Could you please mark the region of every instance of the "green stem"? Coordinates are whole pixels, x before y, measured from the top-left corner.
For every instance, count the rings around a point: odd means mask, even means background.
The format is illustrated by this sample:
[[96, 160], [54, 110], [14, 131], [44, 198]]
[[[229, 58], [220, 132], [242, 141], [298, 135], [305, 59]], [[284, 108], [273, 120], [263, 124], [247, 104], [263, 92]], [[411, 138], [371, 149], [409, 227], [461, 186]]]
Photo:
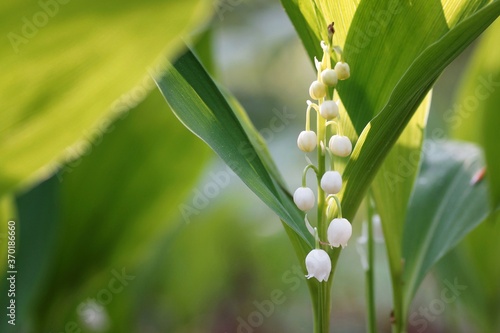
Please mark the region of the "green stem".
[[317, 310], [315, 314], [314, 321], [314, 333], [329, 333], [330, 296], [330, 292], [331, 282], [317, 282], [321, 284], [318, 289], [319, 294]]
[[368, 265], [365, 273], [366, 275], [366, 299], [367, 303], [368, 323], [368, 333], [377, 333], [376, 320], [375, 295], [374, 261], [375, 253], [374, 245], [373, 230], [373, 221], [374, 211], [370, 194], [367, 198], [367, 209], [368, 213], [367, 224], [368, 237], [367, 246], [367, 263]]
[[401, 284], [402, 278], [402, 273], [399, 269], [398, 271], [393, 271], [391, 275], [392, 277], [393, 299], [394, 306], [393, 313], [391, 314], [393, 322], [392, 328], [392, 332], [398, 333], [402, 333], [406, 332], [406, 321], [403, 315], [403, 299], [402, 282]]

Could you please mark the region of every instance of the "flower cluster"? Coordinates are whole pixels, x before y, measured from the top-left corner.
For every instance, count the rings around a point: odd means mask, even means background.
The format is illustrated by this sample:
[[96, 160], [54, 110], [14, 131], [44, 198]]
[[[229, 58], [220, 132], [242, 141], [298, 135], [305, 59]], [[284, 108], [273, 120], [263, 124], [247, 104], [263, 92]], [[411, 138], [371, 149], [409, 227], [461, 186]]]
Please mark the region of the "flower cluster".
[[[307, 278], [315, 278], [320, 282], [327, 281], [331, 271], [331, 261], [327, 252], [319, 244], [326, 244], [332, 247], [345, 247], [352, 233], [352, 228], [350, 222], [342, 216], [340, 201], [336, 195], [341, 191], [343, 183], [341, 174], [334, 170], [334, 157], [348, 157], [352, 151], [352, 143], [348, 137], [342, 135], [339, 110], [339, 101], [333, 101], [335, 88], [339, 80], [344, 80], [350, 77], [350, 69], [348, 64], [341, 60], [332, 69], [332, 55], [338, 48], [333, 48], [331, 43], [321, 42], [323, 56], [321, 61], [315, 60], [317, 72], [317, 79], [311, 83], [309, 90], [309, 96], [317, 102], [307, 101], [305, 130], [300, 133], [297, 140], [297, 145], [300, 150], [307, 153], [317, 150], [318, 156], [318, 165], [316, 166], [308, 159], [309, 163], [304, 170], [302, 178], [302, 186], [294, 192], [293, 199], [299, 209], [306, 212], [314, 208], [316, 204], [316, 200], [313, 190], [306, 186], [306, 175], [309, 168], [314, 171], [318, 180], [318, 191], [317, 195], [318, 217], [317, 227], [313, 228], [306, 217], [306, 223], [309, 230], [314, 236], [316, 240], [316, 248], [307, 255], [305, 262], [308, 273]], [[311, 110], [316, 111], [317, 126], [315, 131], [311, 129]], [[328, 243], [319, 241], [322, 236], [328, 238]], [[337, 218], [333, 217], [335, 205], [337, 206]], [[326, 163], [328, 158], [330, 163]]]

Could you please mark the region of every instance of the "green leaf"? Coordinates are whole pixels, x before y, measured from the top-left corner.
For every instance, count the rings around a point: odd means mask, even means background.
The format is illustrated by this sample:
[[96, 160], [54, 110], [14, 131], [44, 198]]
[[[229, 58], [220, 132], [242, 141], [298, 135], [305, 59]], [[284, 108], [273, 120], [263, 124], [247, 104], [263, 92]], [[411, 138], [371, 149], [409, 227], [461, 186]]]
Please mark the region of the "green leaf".
[[[126, 274], [138, 277], [123, 289], [127, 292], [114, 295], [114, 299], [106, 308], [113, 320], [114, 332], [129, 330], [131, 320], [129, 302], [134, 296], [134, 290], [140, 283], [140, 266], [156, 248], [162, 236], [181, 222], [179, 217], [184, 209], [190, 209], [195, 215], [201, 213], [188, 203], [182, 204], [183, 198], [188, 194], [208, 156], [208, 150], [182, 126], [176, 122], [158, 90], [154, 90], [144, 101], [117, 120], [97, 137], [86, 156], [65, 166], [51, 181], [56, 183], [56, 190], [46, 192], [47, 196], [55, 191], [59, 198], [58, 215], [53, 222], [57, 227], [56, 241], [51, 243], [55, 250], [44, 270], [28, 276], [31, 282], [39, 282], [35, 301], [29, 304], [35, 324], [36, 331], [63, 331], [68, 320], [78, 322], [77, 307], [89, 298], [96, 298], [99, 291], [106, 287], [113, 276], [113, 270], [121, 272], [124, 267]], [[26, 251], [36, 251], [29, 246], [34, 242], [21, 243]], [[42, 213], [39, 219], [21, 222], [41, 224]], [[24, 211], [29, 211], [30, 207], [19, 207]], [[31, 200], [32, 207], [37, 201]], [[30, 229], [35, 227], [27, 224]]]
[[[33, 326], [33, 317], [30, 312], [38, 292], [42, 285], [40, 279], [34, 278], [48, 273], [48, 264], [54, 252], [54, 239], [56, 234], [59, 215], [58, 209], [60, 202], [60, 196], [57, 179], [52, 177], [30, 191], [17, 197], [15, 203], [18, 213], [16, 217], [10, 216], [15, 222], [15, 231], [16, 251], [15, 256], [16, 268], [16, 291], [15, 295], [16, 307], [16, 326], [26, 329]], [[13, 326], [4, 321], [0, 325], [2, 332], [11, 332]], [[6, 307], [8, 299], [3, 297], [1, 305]], [[0, 288], [3, 295], [7, 294], [7, 290]]]
[[[326, 40], [326, 23], [335, 22], [335, 33], [333, 43], [344, 48], [344, 59], [349, 63], [352, 72], [350, 79], [339, 83], [339, 94], [359, 135], [366, 125], [384, 106], [401, 78], [412, 64], [429, 46], [443, 38], [460, 23], [488, 4], [488, 1], [451, 0], [442, 2], [429, 2], [407, 3], [395, 1], [371, 1], [359, 2], [346, 0], [340, 1], [317, 0], [313, 1], [282, 0], [283, 5], [308, 51], [311, 59], [315, 56], [320, 57], [322, 52], [319, 46], [320, 38]], [[474, 30], [480, 31], [498, 16], [498, 5], [493, 2], [490, 9], [493, 18], [472, 28], [470, 32], [479, 35]], [[436, 52], [437, 57], [432, 59], [438, 65], [450, 57], [450, 53], [440, 54]], [[461, 44], [468, 44], [464, 35], [461, 40], [449, 41]], [[374, 82], [383, 82], [383, 85], [371, 84]], [[429, 69], [427, 73], [437, 74]]]
[[188, 50], [168, 69], [166, 75], [157, 80], [158, 87], [176, 115], [182, 123], [203, 140], [225, 161], [255, 194], [263, 201], [286, 223], [312, 247], [314, 242], [304, 223], [303, 215], [293, 203], [289, 195], [279, 184], [279, 180], [272, 176], [262, 157], [261, 149], [255, 147], [253, 143], [259, 141], [259, 137], [250, 139], [248, 135], [255, 134], [241, 114], [239, 118], [244, 120], [244, 127], [238, 117], [220, 91], [193, 54]]
[[500, 2], [494, 2], [489, 6], [482, 9], [460, 23], [446, 34], [437, 42], [425, 49], [415, 60], [397, 83], [388, 100], [378, 115], [365, 127], [355, 147], [350, 160], [344, 172], [345, 186], [343, 190], [343, 210], [348, 218], [353, 217], [367, 188], [388, 152], [403, 130], [443, 69], [471, 42], [487, 27], [489, 23], [497, 17], [500, 10]]
[[431, 267], [489, 215], [487, 186], [485, 182], [471, 183], [474, 174], [483, 167], [484, 163], [480, 149], [471, 144], [451, 142], [425, 142], [424, 157], [421, 169], [409, 207], [405, 224], [402, 246], [404, 262], [404, 305], [408, 308], [412, 298], [421, 282]]
[[500, 37], [500, 20], [490, 27], [483, 36], [479, 45], [462, 80], [453, 112], [445, 114], [446, 120], [452, 127], [452, 133], [455, 138], [476, 142], [484, 147], [487, 166], [487, 178], [490, 184], [491, 202], [492, 210], [500, 209], [500, 156], [498, 150], [500, 115], [497, 108], [500, 103], [500, 95], [498, 91], [500, 84], [500, 48], [496, 42]]
[[67, 162], [81, 155], [81, 147], [88, 144], [101, 126], [107, 125], [123, 112], [141, 101], [150, 89], [146, 86], [148, 66], [153, 66], [158, 56], [165, 51], [170, 57], [179, 47], [179, 36], [204, 18], [209, 12], [202, 1], [153, 1], [58, 1], [54, 0], [38, 1], [21, 0], [4, 2], [0, 11], [2, 18], [0, 25], [5, 33], [1, 43], [0, 62], [3, 66], [2, 75], [9, 79], [0, 82], [0, 96], [4, 111], [0, 115], [0, 195], [22, 185], [28, 185], [51, 174], [60, 162]]

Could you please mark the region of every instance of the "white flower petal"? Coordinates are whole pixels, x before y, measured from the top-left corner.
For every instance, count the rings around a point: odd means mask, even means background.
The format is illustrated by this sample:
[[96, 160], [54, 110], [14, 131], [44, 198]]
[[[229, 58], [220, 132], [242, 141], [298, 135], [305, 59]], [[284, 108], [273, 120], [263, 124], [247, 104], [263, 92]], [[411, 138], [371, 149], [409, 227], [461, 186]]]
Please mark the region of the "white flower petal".
[[346, 157], [350, 155], [352, 151], [352, 144], [348, 137], [344, 136], [334, 135], [330, 138], [329, 144], [329, 148], [331, 152], [335, 155], [343, 157]]
[[352, 226], [348, 220], [344, 218], [336, 218], [331, 221], [327, 231], [328, 240], [331, 246], [336, 247], [342, 246], [343, 249], [347, 244], [349, 240], [352, 235]]
[[342, 178], [340, 174], [336, 171], [327, 171], [323, 176], [320, 183], [321, 187], [326, 193], [331, 194], [336, 194], [341, 191], [342, 185]]
[[330, 258], [327, 253], [327, 252], [321, 249], [315, 249], [311, 251], [306, 257], [305, 262], [308, 274], [305, 276], [309, 279], [313, 277], [317, 279], [320, 282], [328, 280], [331, 270], [331, 262]]
[[294, 202], [300, 210], [305, 211], [307, 211], [313, 208], [315, 204], [315, 197], [313, 192], [310, 188], [306, 187], [299, 187], [294, 193], [293, 198]]
[[299, 135], [297, 141], [297, 145], [300, 150], [304, 152], [309, 152], [313, 151], [316, 147], [317, 141], [317, 136], [315, 132], [313, 131], [302, 131]]

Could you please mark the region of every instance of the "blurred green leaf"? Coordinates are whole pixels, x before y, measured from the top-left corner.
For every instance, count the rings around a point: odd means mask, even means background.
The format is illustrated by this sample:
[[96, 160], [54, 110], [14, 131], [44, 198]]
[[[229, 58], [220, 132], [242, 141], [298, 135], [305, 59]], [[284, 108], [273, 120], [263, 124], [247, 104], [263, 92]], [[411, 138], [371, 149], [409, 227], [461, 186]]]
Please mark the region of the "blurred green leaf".
[[[90, 298], [98, 299], [98, 292], [107, 288], [114, 273], [120, 274], [124, 268], [127, 275], [138, 276], [142, 265], [165, 233], [178, 223], [182, 201], [197, 178], [208, 152], [185, 128], [177, 123], [158, 90], [154, 90], [146, 99], [107, 128], [102, 128], [82, 158], [66, 165], [52, 180], [56, 182], [56, 190], [60, 196], [58, 210], [60, 215], [54, 222], [57, 226], [57, 231], [54, 254], [44, 271], [28, 276], [33, 281], [40, 281], [35, 303], [28, 304], [35, 319], [36, 331], [63, 331], [67, 322], [74, 321], [83, 329], [83, 325], [78, 319], [79, 307]], [[128, 331], [132, 318], [126, 310], [135, 287], [133, 281], [124, 287], [125, 293], [113, 294], [113, 301], [105, 306], [107, 312], [112, 314], [112, 332]], [[27, 251], [34, 251], [28, 244], [23, 244]], [[26, 212], [31, 207], [21, 207]], [[47, 196], [53, 192], [47, 191]], [[32, 206], [36, 203], [30, 200]]]
[[469, 317], [475, 320], [479, 332], [494, 333], [500, 331], [500, 318], [498, 314], [500, 310], [500, 268], [496, 254], [500, 252], [500, 215], [495, 219], [488, 219], [482, 223], [474, 230], [453, 250], [441, 260], [437, 266], [437, 272], [444, 279], [453, 279], [458, 278], [461, 284], [467, 286], [466, 290], [461, 294], [459, 300], [466, 308]]
[[[7, 257], [8, 245], [8, 221], [15, 220], [16, 216], [15, 208], [14, 199], [12, 195], [5, 195], [0, 198], [0, 257], [5, 258]], [[3, 260], [0, 264], [0, 272], [6, 272], [7, 261]]]
[[500, 155], [498, 151], [500, 116], [498, 109], [500, 102], [500, 94], [498, 90], [500, 83], [500, 49], [497, 42], [500, 37], [500, 20], [487, 30], [483, 37], [463, 78], [457, 97], [454, 109], [445, 114], [446, 119], [452, 127], [452, 133], [455, 138], [476, 142], [484, 147], [487, 166], [487, 178], [490, 184], [492, 210], [500, 209]]
[[[190, 51], [186, 51], [168, 70], [165, 76], [158, 79], [157, 83], [160, 90], [176, 115], [183, 124], [208, 144], [234, 171], [245, 183], [263, 201], [311, 247], [313, 243], [312, 237], [307, 230], [301, 213], [291, 199], [290, 195], [278, 184], [278, 180], [273, 177], [261, 154], [268, 154], [252, 144], [261, 140], [257, 137], [251, 139], [247, 136], [257, 133], [250, 126], [246, 117], [238, 116], [194, 55]], [[238, 119], [244, 120], [245, 125]]]
[[404, 307], [408, 308], [417, 289], [423, 279], [432, 266], [487, 217], [489, 213], [487, 187], [485, 181], [472, 185], [471, 180], [473, 176], [484, 164], [481, 151], [474, 144], [446, 142], [425, 142], [424, 157], [420, 173], [416, 183], [407, 214], [402, 245], [402, 249], [404, 261]]
[[[498, 152], [498, 126], [500, 119], [498, 114], [499, 96], [496, 92], [500, 81], [500, 65], [498, 61], [500, 48], [496, 46], [500, 31], [500, 22], [495, 22], [484, 34], [463, 77], [453, 109], [443, 115], [450, 126], [452, 135], [458, 139], [471, 141], [483, 145], [487, 167], [486, 178], [483, 182], [488, 180], [491, 206], [492, 211], [498, 210], [500, 201], [500, 181], [499, 177], [500, 159]], [[437, 266], [437, 272], [441, 277], [450, 279], [458, 277], [467, 288], [460, 296], [459, 301], [466, 308], [468, 317], [474, 320], [479, 331], [491, 333], [498, 332], [500, 325], [498, 314], [500, 310], [500, 271], [495, 254], [500, 251], [498, 240], [500, 236], [500, 215], [493, 214], [473, 231], [452, 251], [441, 260]]]
[[4, 79], [0, 84], [0, 99], [3, 103], [3, 111], [0, 115], [0, 195], [22, 185], [27, 185], [52, 173], [59, 162], [69, 161], [80, 155], [79, 147], [89, 143], [102, 124], [108, 124], [121, 113], [140, 102], [148, 90], [146, 73], [161, 53], [173, 54], [179, 46], [179, 36], [201, 21], [210, 13], [204, 1], [191, 0], [187, 1], [103, 1], [21, 0], [3, 2], [0, 11], [2, 19], [0, 25], [5, 36], [2, 40], [0, 58]]
[[[56, 233], [59, 216], [58, 208], [60, 200], [58, 181], [53, 177], [43, 182], [30, 191], [18, 196], [15, 203], [19, 214], [9, 217], [15, 221], [15, 233], [16, 249], [15, 258], [16, 266], [14, 270], [17, 271], [16, 278], [16, 328], [2, 320], [0, 327], [2, 332], [10, 332], [15, 328], [19, 332], [28, 329], [33, 329], [33, 318], [29, 313], [36, 294], [42, 286], [40, 280], [33, 277], [48, 274], [48, 264], [54, 252], [54, 240]], [[2, 306], [7, 305], [4, 301], [9, 301], [5, 296], [2, 300]], [[2, 294], [6, 295], [7, 291], [0, 287]], [[7, 219], [1, 222], [6, 223]]]

